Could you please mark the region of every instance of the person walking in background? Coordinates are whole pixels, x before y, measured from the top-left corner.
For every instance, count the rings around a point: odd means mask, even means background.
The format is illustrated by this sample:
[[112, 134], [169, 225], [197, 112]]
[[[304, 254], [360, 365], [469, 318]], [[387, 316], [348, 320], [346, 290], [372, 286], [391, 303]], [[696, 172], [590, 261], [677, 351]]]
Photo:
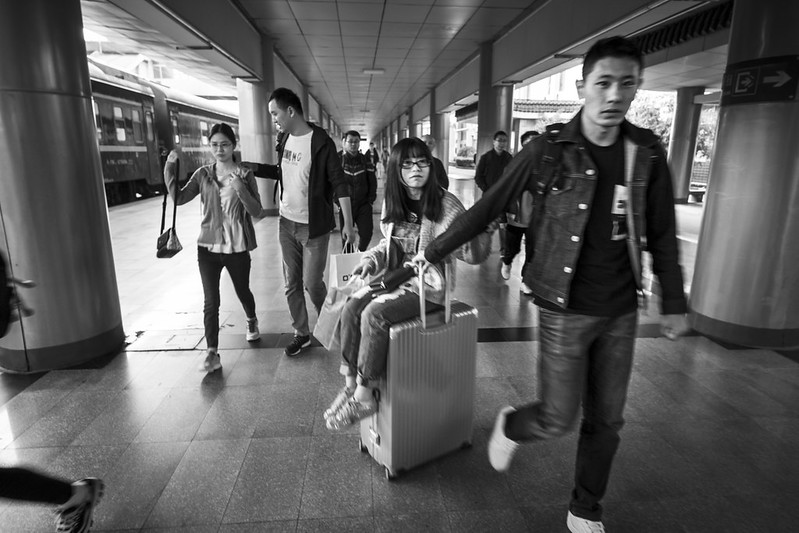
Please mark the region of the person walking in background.
[[388, 150], [385, 147], [382, 151], [382, 157], [383, 175], [385, 178], [386, 172], [387, 174], [387, 169], [389, 154]]
[[[363, 277], [393, 270], [401, 266], [445, 230], [454, 219], [465, 211], [459, 199], [438, 185], [432, 163], [432, 155], [424, 142], [417, 138], [401, 139], [393, 148], [389, 158], [385, 197], [381, 218], [381, 228], [385, 238], [366, 253], [352, 275]], [[340, 370], [345, 379], [345, 385], [324, 414], [328, 430], [341, 430], [376, 411], [377, 405], [372, 393], [377, 381], [385, 374], [390, 326], [420, 314], [418, 276], [391, 293], [375, 296], [370, 286], [357, 291], [345, 305], [341, 315], [341, 345], [343, 360]], [[445, 256], [427, 269], [424, 278], [426, 298], [433, 303], [428, 310], [439, 308], [443, 301], [446, 282], [455, 287], [454, 257], [475, 264], [483, 261], [490, 252], [491, 233], [489, 229]], [[452, 265], [450, 279], [445, 278], [445, 263]]]
[[[481, 156], [476, 166], [475, 175], [475, 181], [484, 195], [498, 181], [505, 168], [512, 159], [512, 155], [507, 151], [508, 137], [505, 131], [496, 131], [493, 137], [493, 148]], [[500, 225], [499, 237], [500, 243], [500, 253], [503, 254], [505, 250], [505, 233], [506, 219], [503, 212], [499, 219]]]
[[[377, 190], [377, 184], [374, 165], [370, 161], [368, 157], [360, 153], [360, 134], [354, 130], [349, 130], [342, 136], [343, 150], [339, 153], [342, 169], [349, 184], [350, 198], [353, 219], [358, 231], [358, 250], [363, 251], [367, 249], [373, 233], [373, 204], [376, 198]], [[342, 227], [344, 227], [343, 214], [340, 213]]]
[[370, 142], [370, 146], [366, 154], [367, 159], [371, 165], [375, 173], [377, 174], [380, 162], [380, 156], [375, 146], [374, 142]]
[[[520, 288], [521, 292], [526, 295], [532, 295], [532, 290], [524, 281], [525, 275], [528, 265], [528, 261], [532, 256], [532, 239], [525, 234], [531, 218], [533, 201], [532, 194], [528, 191], [524, 191], [518, 200], [506, 214], [507, 224], [505, 238], [505, 246], [502, 258], [501, 277], [506, 280], [510, 279], [512, 263], [515, 257], [520, 251], [522, 238], [525, 237], [525, 258], [522, 268], [522, 282]], [[520, 139], [522, 147], [529, 143], [539, 133], [533, 129], [524, 133]]]
[[349, 188], [335, 144], [325, 130], [305, 120], [300, 100], [294, 92], [286, 88], [277, 88], [269, 97], [268, 108], [277, 127], [283, 133], [278, 148], [278, 165], [245, 163], [259, 177], [277, 180], [280, 192], [279, 209], [279, 239], [283, 260], [283, 270], [287, 300], [294, 330], [293, 340], [285, 349], [286, 356], [294, 356], [310, 345], [310, 331], [303, 287], [307, 290], [318, 314], [323, 304], [327, 291], [323, 277], [328, 255], [329, 234], [334, 229], [333, 196], [337, 198], [342, 213], [344, 242], [354, 243], [355, 236]]
[[202, 219], [198, 241], [198, 262], [204, 295], [204, 328], [207, 352], [202, 368], [207, 372], [212, 372], [221, 368], [221, 360], [218, 349], [220, 295], [219, 290], [222, 269], [227, 269], [245, 313], [247, 322], [246, 339], [251, 342], [260, 339], [254, 298], [249, 286], [251, 262], [250, 252], [257, 247], [255, 232], [252, 217], [260, 217], [262, 210], [259, 193], [252, 172], [235, 161], [234, 152], [237, 142], [233, 129], [226, 122], [213, 125], [208, 135], [209, 146], [215, 162], [197, 169], [184, 187], [178, 191], [176, 174], [178, 155], [174, 150], [169, 154], [164, 170], [165, 183], [170, 194], [177, 205], [185, 204], [199, 195], [201, 200]]
[[643, 56], [632, 41], [618, 36], [597, 41], [587, 52], [577, 87], [584, 106], [568, 124], [548, 127], [547, 133], [536, 138], [515, 157], [496, 186], [421, 253], [414, 261], [435, 263], [475, 235], [526, 189], [534, 194], [535, 212], [529, 233], [534, 234], [534, 253], [525, 280], [531, 287], [539, 310], [540, 400], [517, 408], [506, 406], [499, 411], [488, 445], [489, 462], [497, 471], [506, 472], [520, 444], [561, 437], [573, 429], [582, 408], [574, 481], [566, 524], [571, 533], [603, 532], [601, 501], [605, 493], [624, 422], [623, 414], [632, 367], [641, 285], [641, 251], [644, 238], [661, 286], [661, 332], [671, 340], [688, 331], [682, 272], [679, 263], [672, 182], [664, 148], [657, 136], [624, 120], [642, 80]]
[[[449, 183], [446, 167], [441, 160], [434, 156], [433, 160], [435, 168], [435, 175], [440, 186], [445, 189], [448, 189]], [[428, 134], [422, 137], [422, 139], [428, 147], [432, 154], [434, 153], [436, 146], [436, 139]]]

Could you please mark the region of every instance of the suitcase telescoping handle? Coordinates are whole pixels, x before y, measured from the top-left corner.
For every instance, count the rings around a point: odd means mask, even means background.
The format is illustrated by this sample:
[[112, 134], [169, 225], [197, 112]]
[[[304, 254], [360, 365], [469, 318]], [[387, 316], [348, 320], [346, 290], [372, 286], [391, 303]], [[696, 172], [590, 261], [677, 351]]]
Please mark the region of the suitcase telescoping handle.
[[[425, 292], [424, 273], [428, 265], [427, 262], [418, 268], [420, 308], [420, 314], [423, 331], [427, 329], [426, 307]], [[444, 275], [445, 295], [444, 297], [445, 301], [445, 325], [451, 322], [451, 291], [449, 279], [451, 267], [449, 263], [445, 261], [445, 277]]]

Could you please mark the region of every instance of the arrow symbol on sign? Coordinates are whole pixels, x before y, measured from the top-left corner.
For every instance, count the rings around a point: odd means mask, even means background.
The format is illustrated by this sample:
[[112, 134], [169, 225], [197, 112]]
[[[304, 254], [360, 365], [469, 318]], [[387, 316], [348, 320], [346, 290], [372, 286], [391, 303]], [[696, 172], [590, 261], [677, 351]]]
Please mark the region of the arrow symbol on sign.
[[776, 75], [770, 76], [764, 76], [763, 80], [765, 84], [766, 83], [773, 83], [775, 88], [780, 87], [786, 83], [791, 80], [791, 76], [782, 70], [778, 70]]

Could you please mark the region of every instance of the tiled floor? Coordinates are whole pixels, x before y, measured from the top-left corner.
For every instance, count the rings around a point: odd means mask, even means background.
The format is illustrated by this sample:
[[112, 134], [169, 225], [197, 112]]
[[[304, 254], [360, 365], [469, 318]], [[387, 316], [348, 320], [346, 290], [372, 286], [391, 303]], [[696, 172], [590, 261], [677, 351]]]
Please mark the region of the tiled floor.
[[[97, 531], [249, 532], [274, 531], [515, 531], [564, 532], [576, 438], [522, 447], [508, 475], [494, 473], [486, 459], [486, 440], [498, 408], [535, 399], [537, 342], [501, 339], [534, 338], [535, 309], [518, 291], [518, 261], [511, 282], [501, 281], [495, 259], [481, 266], [460, 265], [457, 297], [480, 309], [481, 340], [478, 351], [473, 447], [442, 458], [389, 482], [380, 467], [357, 449], [358, 433], [329, 434], [320, 416], [340, 385], [338, 358], [317, 345], [292, 360], [282, 354], [291, 332], [284, 296], [275, 218], [256, 224], [260, 246], [253, 254], [252, 280], [263, 337], [257, 345], [244, 342], [244, 317], [229, 282], [223, 282], [221, 351], [224, 370], [208, 376], [196, 370], [202, 359], [202, 296], [193, 247], [198, 225], [198, 206], [188, 206], [179, 213], [178, 232], [187, 249], [171, 260], [157, 260], [153, 253], [160, 203], [151, 200], [112, 209], [110, 215], [124, 323], [131, 343], [126, 351], [84, 367], [32, 376], [0, 375], [0, 465], [26, 464], [68, 478], [99, 476], [107, 482], [106, 496], [96, 513]], [[621, 445], [606, 499], [605, 522], [609, 532], [793, 532], [799, 521], [799, 365], [795, 359], [766, 350], [728, 349], [698, 335], [671, 342], [656, 336], [652, 315], [644, 316]], [[52, 531], [52, 511], [47, 507], [0, 501], [0, 532]]]

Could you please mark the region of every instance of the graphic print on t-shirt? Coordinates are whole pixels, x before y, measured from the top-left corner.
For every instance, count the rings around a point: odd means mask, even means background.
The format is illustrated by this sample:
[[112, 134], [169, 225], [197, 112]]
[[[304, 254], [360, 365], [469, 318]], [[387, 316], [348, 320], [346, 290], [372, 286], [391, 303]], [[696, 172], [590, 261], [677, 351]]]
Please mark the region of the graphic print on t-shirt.
[[615, 184], [613, 199], [611, 210], [612, 227], [611, 236], [611, 240], [616, 241], [625, 239], [627, 236], [627, 229], [626, 214], [628, 198], [628, 191], [627, 186]]
[[308, 200], [309, 181], [311, 162], [311, 147], [312, 131], [305, 135], [299, 136], [289, 136], [284, 147], [281, 166], [282, 170], [282, 182], [283, 192], [280, 197], [280, 215], [295, 222], [305, 224], [309, 223]]

